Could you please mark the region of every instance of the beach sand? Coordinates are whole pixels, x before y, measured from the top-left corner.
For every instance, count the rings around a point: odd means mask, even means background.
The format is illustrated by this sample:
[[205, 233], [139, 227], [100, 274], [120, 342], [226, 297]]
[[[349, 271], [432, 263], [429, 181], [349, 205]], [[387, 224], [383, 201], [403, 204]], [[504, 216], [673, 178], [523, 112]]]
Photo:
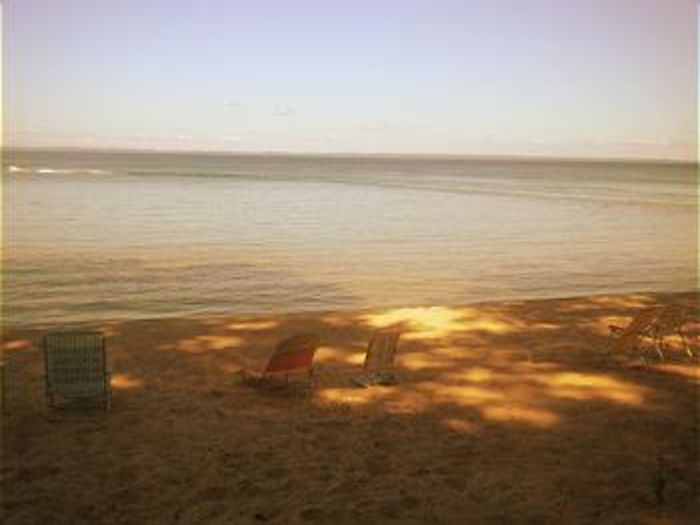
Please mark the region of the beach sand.
[[[689, 294], [638, 294], [484, 304], [461, 307], [400, 308], [375, 311], [148, 320], [103, 323], [112, 375], [113, 407], [108, 415], [46, 412], [40, 339], [47, 329], [5, 330], [6, 394], [3, 433], [4, 524], [256, 524], [260, 523], [409, 524], [637, 524], [694, 523], [699, 516], [698, 425], [698, 359], [692, 362], [673, 341], [663, 364], [649, 352], [651, 365], [643, 366], [637, 355], [621, 352], [606, 360], [609, 323], [625, 324], [645, 305], [679, 303], [697, 307], [697, 295]], [[311, 394], [301, 381], [277, 388], [251, 388], [240, 383], [237, 370], [261, 368], [277, 342], [286, 335], [313, 331], [323, 342], [316, 356], [316, 384]], [[349, 378], [360, 372], [367, 342], [375, 329], [395, 325], [403, 329], [397, 356], [398, 387], [353, 388]], [[695, 321], [693, 348], [699, 350]]]

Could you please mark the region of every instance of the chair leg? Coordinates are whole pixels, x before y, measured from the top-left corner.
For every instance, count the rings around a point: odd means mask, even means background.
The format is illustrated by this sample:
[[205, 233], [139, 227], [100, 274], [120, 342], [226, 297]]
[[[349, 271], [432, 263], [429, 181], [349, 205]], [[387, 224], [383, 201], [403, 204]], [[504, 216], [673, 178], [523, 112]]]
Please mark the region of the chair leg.
[[689, 357], [692, 361], [693, 360], [695, 356], [691, 349], [691, 348], [682, 329], [680, 327], [678, 330], [678, 334], [680, 337], [684, 348], [686, 353]]
[[641, 358], [643, 365], [646, 366], [648, 365], [648, 360], [644, 352], [642, 345], [641, 345], [639, 340], [637, 340], [634, 347], [634, 350], [638, 352]]
[[663, 361], [665, 360], [665, 357], [662, 350], [663, 350], [663, 338], [662, 336], [658, 336], [654, 338], [655, 342], [655, 347], [656, 351], [659, 356], [660, 360]]

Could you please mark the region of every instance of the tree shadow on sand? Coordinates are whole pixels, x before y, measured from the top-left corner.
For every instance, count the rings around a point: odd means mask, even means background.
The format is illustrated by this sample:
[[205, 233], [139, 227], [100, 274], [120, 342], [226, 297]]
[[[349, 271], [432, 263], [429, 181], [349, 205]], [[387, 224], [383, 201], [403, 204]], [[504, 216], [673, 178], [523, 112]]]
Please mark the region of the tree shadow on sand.
[[[4, 342], [9, 369], [3, 447], [4, 515], [7, 523], [446, 523], [692, 523], [698, 512], [698, 367], [679, 350], [669, 352], [669, 362], [640, 367], [636, 355], [619, 355], [607, 362], [607, 324], [627, 321], [640, 308], [654, 304], [694, 304], [694, 294], [667, 294], [538, 301], [453, 308], [406, 308], [364, 312], [135, 321], [104, 324], [113, 375], [113, 411], [107, 415], [48, 416], [44, 407], [40, 330], [6, 333]], [[255, 389], [240, 384], [235, 373], [242, 368], [260, 368], [279, 339], [301, 332], [319, 333], [323, 344], [316, 356], [317, 384], [310, 395], [303, 384], [277, 389]], [[403, 329], [397, 360], [399, 386], [355, 389], [348, 379], [359, 370], [371, 332], [390, 325]]]

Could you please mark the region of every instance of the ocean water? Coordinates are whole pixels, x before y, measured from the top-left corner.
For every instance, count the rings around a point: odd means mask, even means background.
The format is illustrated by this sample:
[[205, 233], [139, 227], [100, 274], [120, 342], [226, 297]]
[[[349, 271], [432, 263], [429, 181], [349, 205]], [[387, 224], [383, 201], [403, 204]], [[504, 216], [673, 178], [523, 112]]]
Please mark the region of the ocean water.
[[5, 323], [87, 323], [103, 320], [234, 313], [277, 312], [464, 303], [492, 300], [571, 296], [607, 292], [690, 290], [697, 288], [697, 173], [695, 165], [406, 157], [358, 157], [30, 151], [8, 151], [3, 158], [3, 315]]

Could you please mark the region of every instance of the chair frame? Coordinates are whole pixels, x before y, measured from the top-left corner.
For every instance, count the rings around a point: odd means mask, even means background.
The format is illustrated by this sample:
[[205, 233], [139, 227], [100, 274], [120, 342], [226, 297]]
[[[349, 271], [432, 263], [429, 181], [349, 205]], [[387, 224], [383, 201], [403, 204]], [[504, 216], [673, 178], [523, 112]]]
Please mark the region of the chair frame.
[[[388, 386], [397, 382], [394, 372], [394, 363], [395, 355], [398, 349], [398, 342], [401, 336], [401, 331], [393, 329], [384, 329], [375, 331], [369, 341], [363, 364], [364, 377], [353, 377], [352, 381], [355, 385], [365, 387], [380, 385]], [[391, 346], [391, 353], [388, 355], [380, 355], [378, 360], [374, 357], [377, 351], [375, 349], [377, 342], [380, 337], [386, 337], [390, 338]]]
[[622, 346], [623, 339], [629, 338], [633, 350], [638, 352], [646, 364], [647, 360], [641, 348], [641, 342], [646, 338], [653, 342], [655, 350], [661, 361], [665, 361], [665, 355], [663, 351], [665, 349], [664, 338], [668, 335], [676, 334], [680, 337], [685, 351], [689, 358], [693, 359], [694, 355], [688, 343], [686, 334], [683, 329], [688, 317], [686, 310], [678, 305], [667, 305], [647, 308], [638, 313], [636, 317], [624, 328], [616, 325], [609, 325], [611, 337], [618, 336], [611, 343], [608, 350], [608, 357], [617, 349]]

